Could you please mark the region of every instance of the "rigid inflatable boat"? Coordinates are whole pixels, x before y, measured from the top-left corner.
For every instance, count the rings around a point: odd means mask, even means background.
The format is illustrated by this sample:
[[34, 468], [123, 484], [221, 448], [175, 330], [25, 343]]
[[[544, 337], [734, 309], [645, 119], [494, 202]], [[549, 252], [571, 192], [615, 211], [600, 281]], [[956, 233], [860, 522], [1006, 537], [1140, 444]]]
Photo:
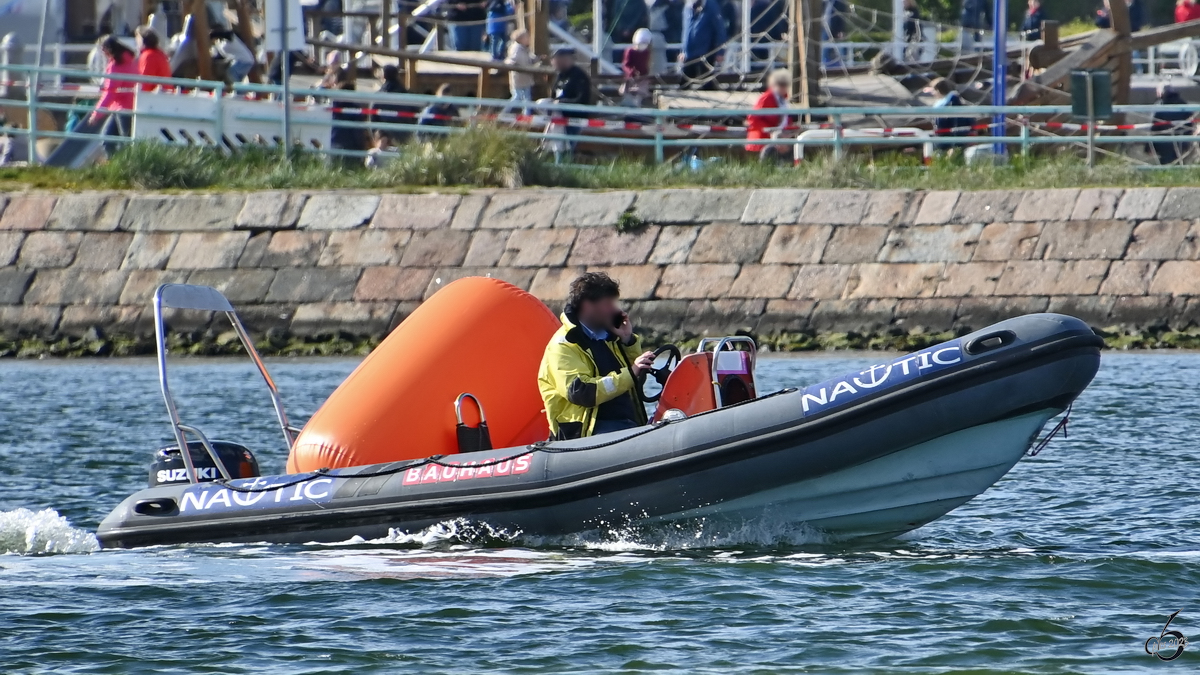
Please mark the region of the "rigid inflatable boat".
[[[709, 526], [739, 526], [754, 518], [807, 524], [836, 538], [886, 538], [924, 525], [985, 491], [1029, 451], [1047, 422], [1065, 411], [1096, 375], [1102, 341], [1081, 320], [1057, 314], [1034, 314], [1006, 320], [980, 331], [817, 384], [760, 395], [754, 385], [755, 347], [748, 337], [705, 339], [694, 354], [663, 347], [664, 363], [652, 373], [662, 386], [650, 426], [570, 441], [548, 442], [535, 384], [536, 360], [556, 322], [540, 302], [514, 287], [489, 279], [465, 279], [447, 286], [414, 312], [341, 385], [301, 432], [289, 425], [279, 394], [230, 303], [212, 288], [178, 285], [161, 287], [154, 300], [159, 339], [160, 380], [176, 443], [155, 451], [149, 487], [127, 498], [99, 525], [98, 538], [106, 548], [194, 542], [333, 542], [411, 532], [458, 517], [536, 536], [704, 518]], [[235, 443], [209, 440], [201, 430], [181, 422], [167, 382], [163, 314], [170, 309], [226, 313], [266, 380], [290, 454], [287, 474], [261, 476], [250, 449]], [[442, 361], [455, 364], [435, 377], [402, 356], [437, 329]], [[468, 339], [483, 326], [515, 343], [499, 365], [494, 350], [463, 349], [453, 340]], [[510, 324], [477, 324], [481, 317]], [[515, 324], [530, 330], [505, 334]]]

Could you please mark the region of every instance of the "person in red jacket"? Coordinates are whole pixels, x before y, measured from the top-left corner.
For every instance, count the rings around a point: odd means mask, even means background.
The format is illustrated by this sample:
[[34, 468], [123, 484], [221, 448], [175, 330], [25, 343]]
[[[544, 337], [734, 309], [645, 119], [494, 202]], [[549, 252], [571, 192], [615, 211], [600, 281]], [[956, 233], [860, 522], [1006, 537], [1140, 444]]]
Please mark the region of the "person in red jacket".
[[[768, 77], [768, 88], [758, 99], [754, 105], [755, 110], [774, 109], [786, 109], [788, 105], [790, 81], [790, 73], [783, 68], [772, 72]], [[780, 115], [748, 115], [747, 141], [765, 140], [772, 138], [772, 131], [786, 125], [789, 117], [785, 114]], [[786, 155], [787, 146], [767, 145], [748, 142], [744, 148], [751, 153], [758, 153], [761, 161], [777, 161]]]
[[1200, 7], [1192, 0], [1177, 0], [1174, 14], [1176, 23], [1182, 23], [1198, 19], [1200, 19]]
[[[139, 75], [168, 78], [172, 75], [168, 57], [159, 47], [159, 36], [150, 26], [139, 26], [136, 31], [139, 53], [137, 65]], [[141, 83], [141, 91], [153, 91], [161, 85], [151, 83]]]

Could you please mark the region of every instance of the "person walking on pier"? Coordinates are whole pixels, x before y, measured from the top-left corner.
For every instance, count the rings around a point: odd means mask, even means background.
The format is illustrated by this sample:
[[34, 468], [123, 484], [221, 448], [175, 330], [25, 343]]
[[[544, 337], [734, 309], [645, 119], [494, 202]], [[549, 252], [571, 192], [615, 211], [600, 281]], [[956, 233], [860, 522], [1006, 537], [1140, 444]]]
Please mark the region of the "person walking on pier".
[[963, 54], [971, 54], [976, 52], [983, 39], [983, 32], [992, 28], [991, 0], [963, 0], [960, 19], [961, 25], [961, 50]]
[[487, 37], [490, 52], [494, 61], [504, 61], [508, 45], [508, 36], [510, 24], [514, 11], [508, 0], [489, 0], [487, 7]]
[[[156, 31], [148, 26], [141, 26], [136, 29], [136, 35], [139, 49], [138, 62], [138, 74], [149, 77], [171, 78], [172, 74], [168, 57], [159, 47], [159, 37]], [[144, 82], [140, 86], [142, 91], [153, 91], [159, 88], [159, 84]]]
[[679, 58], [684, 78], [684, 85], [688, 88], [710, 90], [715, 89], [715, 68], [722, 62], [727, 33], [718, 8], [708, 8], [708, 0], [695, 0], [691, 9], [691, 15], [685, 17], [683, 48]]
[[447, 20], [450, 24], [450, 36], [454, 51], [481, 51], [485, 26], [487, 22], [486, 0], [455, 1], [450, 5], [446, 15]]
[[[120, 74], [137, 75], [138, 71], [136, 58], [132, 51], [116, 36], [110, 35], [101, 40], [101, 49], [107, 61], [104, 78], [100, 88], [100, 98], [84, 127], [76, 130], [82, 133], [95, 133], [99, 130], [102, 135], [114, 135], [127, 136], [129, 129], [129, 114], [134, 108], [136, 83], [114, 77]], [[116, 143], [106, 143], [106, 151], [110, 156], [122, 146]]]
[[1041, 39], [1042, 24], [1045, 19], [1044, 11], [1040, 0], [1028, 0], [1027, 10], [1022, 27], [1022, 35], [1024, 40], [1031, 41], [1036, 41]]

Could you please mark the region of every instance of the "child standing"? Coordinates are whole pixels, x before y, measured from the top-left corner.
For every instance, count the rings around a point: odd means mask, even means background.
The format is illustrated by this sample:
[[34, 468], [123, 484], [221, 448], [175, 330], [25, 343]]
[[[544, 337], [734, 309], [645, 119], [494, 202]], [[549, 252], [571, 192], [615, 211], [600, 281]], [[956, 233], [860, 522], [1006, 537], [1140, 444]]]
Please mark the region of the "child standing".
[[[508, 48], [507, 56], [504, 62], [509, 65], [528, 67], [535, 65], [537, 60], [529, 50], [530, 38], [528, 31], [524, 29], [517, 29], [512, 36], [512, 41]], [[523, 114], [528, 114], [527, 104], [532, 101], [532, 88], [534, 81], [532, 74], [523, 72], [509, 71], [509, 81], [512, 100], [522, 102]]]

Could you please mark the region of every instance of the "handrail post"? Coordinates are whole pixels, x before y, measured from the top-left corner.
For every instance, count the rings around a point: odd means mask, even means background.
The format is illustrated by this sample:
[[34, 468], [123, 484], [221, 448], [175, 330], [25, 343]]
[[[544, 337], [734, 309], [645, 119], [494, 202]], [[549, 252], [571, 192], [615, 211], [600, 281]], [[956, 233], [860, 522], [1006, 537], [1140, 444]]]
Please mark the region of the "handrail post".
[[39, 71], [36, 70], [26, 76], [26, 83], [27, 103], [29, 120], [28, 125], [27, 143], [28, 161], [30, 165], [40, 164], [37, 152], [37, 121], [38, 110], [37, 91], [40, 85]]
[[289, 162], [291, 158], [292, 143], [291, 138], [291, 90], [290, 86], [291, 70], [290, 46], [288, 42], [290, 22], [288, 16], [288, 0], [281, 0], [278, 4], [280, 10], [279, 23], [280, 36], [281, 80], [282, 89], [281, 100], [283, 106], [281, 120], [283, 139], [282, 155], [285, 162]]
[[663, 131], [664, 121], [662, 113], [656, 111], [654, 116], [655, 128], [655, 160], [656, 164], [661, 164], [665, 161], [664, 154], [663, 138], [664, 136]]
[[835, 162], [840, 162], [843, 156], [842, 139], [842, 125], [840, 113], [833, 115], [833, 130], [834, 134], [833, 139], [833, 150]]
[[28, 160], [31, 165], [38, 165], [38, 157], [36, 148], [37, 140], [37, 91], [40, 85], [40, 71], [43, 67], [44, 59], [46, 27], [49, 13], [49, 0], [44, 0], [42, 8], [37, 51], [35, 59], [35, 69], [32, 74], [26, 76], [29, 123], [27, 140], [28, 144]]
[[1030, 119], [1026, 116], [1022, 116], [1020, 128], [1021, 150], [1023, 157], [1028, 157], [1030, 149], [1030, 136], [1029, 132], [1030, 124]]
[[223, 151], [225, 147], [224, 136], [224, 84], [214, 90], [216, 97], [214, 127], [216, 149]]

